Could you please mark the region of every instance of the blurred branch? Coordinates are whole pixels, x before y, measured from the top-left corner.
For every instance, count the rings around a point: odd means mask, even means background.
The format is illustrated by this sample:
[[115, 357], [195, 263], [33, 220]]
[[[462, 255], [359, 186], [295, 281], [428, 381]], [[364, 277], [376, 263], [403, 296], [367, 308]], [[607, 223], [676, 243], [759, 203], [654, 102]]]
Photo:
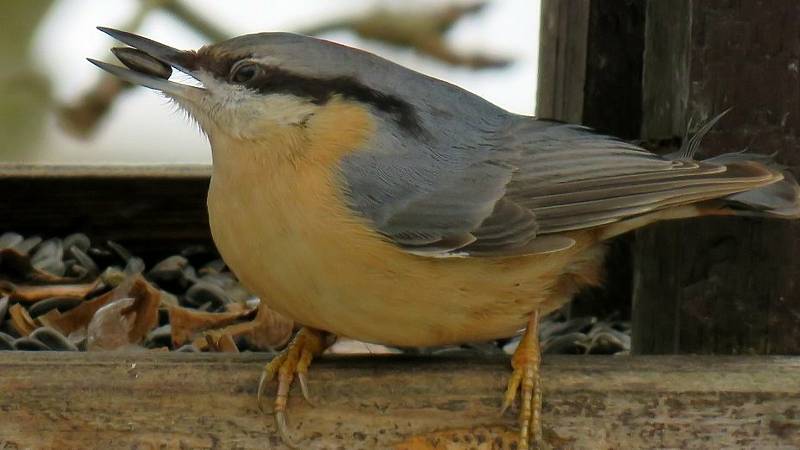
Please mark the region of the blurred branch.
[[479, 13], [487, 6], [487, 2], [481, 2], [468, 5], [454, 5], [429, 11], [393, 11], [385, 9], [378, 9], [358, 18], [342, 20], [301, 31], [303, 34], [316, 35], [331, 31], [343, 29], [352, 30], [363, 38], [375, 40], [402, 47], [414, 49], [420, 53], [453, 65], [465, 66], [472, 69], [494, 68], [509, 65], [511, 60], [476, 53], [466, 54], [458, 52], [447, 42], [446, 34], [461, 18]]

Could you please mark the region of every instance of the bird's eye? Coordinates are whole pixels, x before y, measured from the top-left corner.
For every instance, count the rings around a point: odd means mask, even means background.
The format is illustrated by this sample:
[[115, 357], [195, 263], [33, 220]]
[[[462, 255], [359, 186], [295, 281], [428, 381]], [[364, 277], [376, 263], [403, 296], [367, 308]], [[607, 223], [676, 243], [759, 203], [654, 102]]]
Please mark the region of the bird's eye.
[[247, 62], [247, 63], [240, 64], [234, 67], [232, 71], [230, 76], [230, 80], [235, 83], [245, 83], [255, 78], [259, 71], [260, 70], [258, 65], [254, 63]]

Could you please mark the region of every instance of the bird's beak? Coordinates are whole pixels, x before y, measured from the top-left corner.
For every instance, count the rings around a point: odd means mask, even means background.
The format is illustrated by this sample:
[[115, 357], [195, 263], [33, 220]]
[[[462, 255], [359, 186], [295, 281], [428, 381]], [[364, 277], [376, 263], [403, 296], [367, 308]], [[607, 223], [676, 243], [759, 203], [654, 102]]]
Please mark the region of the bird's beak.
[[[179, 50], [149, 39], [131, 33], [104, 27], [98, 27], [98, 29], [125, 44], [144, 53], [157, 60], [197, 79], [198, 79], [196, 72], [188, 67], [194, 56], [193, 52]], [[110, 73], [126, 81], [153, 89], [161, 91], [168, 95], [190, 100], [205, 93], [205, 89], [189, 85], [172, 82], [165, 78], [160, 77], [154, 74], [106, 63], [89, 58], [89, 62]]]

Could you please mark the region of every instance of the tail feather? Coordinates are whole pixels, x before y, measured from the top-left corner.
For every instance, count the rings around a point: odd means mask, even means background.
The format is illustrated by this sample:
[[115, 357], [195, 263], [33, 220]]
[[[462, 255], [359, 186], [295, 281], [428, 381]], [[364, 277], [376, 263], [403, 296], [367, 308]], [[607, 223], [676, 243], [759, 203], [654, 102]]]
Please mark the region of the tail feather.
[[762, 216], [789, 219], [795, 219], [800, 218], [800, 187], [793, 175], [787, 172], [783, 172], [783, 179], [770, 185], [728, 196], [723, 199], [726, 203], [737, 215], [752, 216]]
[[[730, 167], [742, 163], [756, 164], [777, 175], [773, 183], [742, 192], [729, 195], [721, 198], [726, 209], [733, 211], [737, 215], [795, 219], [800, 218], [800, 187], [796, 179], [786, 166], [779, 164], [775, 159], [776, 153], [769, 155], [758, 154], [744, 151], [724, 154], [703, 160], [702, 162]], [[690, 138], [684, 140], [684, 144], [679, 151], [667, 156], [673, 159], [680, 160], [693, 160], [700, 146], [702, 139], [721, 118], [731, 110], [728, 109], [707, 122]]]

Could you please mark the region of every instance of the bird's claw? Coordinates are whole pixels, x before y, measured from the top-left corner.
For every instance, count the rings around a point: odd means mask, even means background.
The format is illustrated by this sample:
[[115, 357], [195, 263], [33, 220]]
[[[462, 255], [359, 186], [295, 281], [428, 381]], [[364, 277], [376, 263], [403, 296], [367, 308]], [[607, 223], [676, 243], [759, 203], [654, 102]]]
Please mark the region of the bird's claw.
[[314, 403], [311, 401], [307, 385], [307, 373], [297, 372], [297, 377], [300, 384], [302, 394], [304, 398], [309, 405], [314, 406]]
[[516, 398], [520, 383], [522, 379], [522, 371], [515, 368], [508, 382], [500, 414], [503, 415], [511, 406]]
[[260, 377], [257, 393], [258, 408], [263, 412], [267, 412], [263, 406], [266, 388], [271, 381], [277, 378], [277, 392], [271, 412], [275, 419], [276, 427], [283, 441], [292, 448], [298, 448], [289, 434], [286, 413], [289, 390], [296, 375], [299, 382], [303, 397], [311, 404], [308, 388], [308, 369], [314, 356], [321, 354], [324, 349], [324, 338], [320, 332], [304, 328], [298, 333], [286, 349], [272, 359], [264, 368]]
[[542, 394], [539, 372], [540, 362], [540, 351], [538, 337], [538, 313], [534, 313], [532, 317], [527, 330], [512, 358], [513, 372], [508, 382], [501, 410], [502, 415], [513, 403], [520, 391], [522, 392], [519, 417], [520, 421], [519, 449], [523, 450], [544, 448], [543, 434], [541, 424], [541, 416]]

